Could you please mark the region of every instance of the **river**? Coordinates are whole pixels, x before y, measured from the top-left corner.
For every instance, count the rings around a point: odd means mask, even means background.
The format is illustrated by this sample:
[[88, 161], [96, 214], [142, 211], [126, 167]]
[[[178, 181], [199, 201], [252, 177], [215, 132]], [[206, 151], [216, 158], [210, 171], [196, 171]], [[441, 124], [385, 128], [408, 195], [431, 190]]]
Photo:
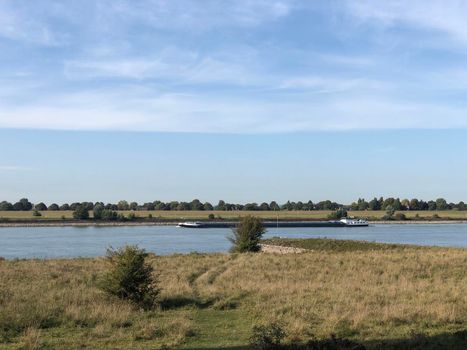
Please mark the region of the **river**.
[[[135, 244], [151, 252], [162, 255], [177, 253], [202, 252], [227, 252], [230, 246], [227, 236], [231, 235], [231, 230], [226, 228], [186, 229], [173, 226], [119, 226], [115, 227], [0, 227], [0, 256], [8, 259], [21, 258], [62, 258], [103, 256], [108, 247], [120, 247], [126, 244]], [[323, 237], [341, 239], [363, 240], [378, 242], [455, 247], [467, 247], [467, 224], [376, 224], [369, 227], [337, 228], [330, 227], [322, 228], [277, 228], [268, 229], [265, 237], [277, 236], [295, 238], [306, 238]]]

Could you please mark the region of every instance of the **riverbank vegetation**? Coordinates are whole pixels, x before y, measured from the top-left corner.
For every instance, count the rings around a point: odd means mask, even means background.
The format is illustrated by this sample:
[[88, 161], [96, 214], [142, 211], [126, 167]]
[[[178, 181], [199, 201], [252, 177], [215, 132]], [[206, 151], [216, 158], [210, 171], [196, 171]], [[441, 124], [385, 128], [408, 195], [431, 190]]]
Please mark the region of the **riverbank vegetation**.
[[312, 249], [300, 254], [274, 254], [258, 253], [236, 254], [197, 254], [162, 256], [149, 255], [146, 260], [157, 272], [159, 292], [155, 309], [145, 310], [130, 302], [109, 295], [100, 288], [100, 279], [109, 270], [105, 258], [48, 260], [0, 260], [0, 349], [226, 349], [233, 350], [248, 349], [252, 339], [264, 340], [268, 334], [280, 332], [282, 345], [312, 341], [312, 349], [324, 349], [325, 344], [360, 344], [368, 349], [466, 349], [467, 340], [467, 250], [459, 249], [401, 246], [356, 242], [317, 240], [279, 240], [272, 243]]
[[221, 200], [218, 204], [214, 206], [208, 202], [203, 203], [196, 199], [190, 202], [182, 202], [174, 201], [165, 203], [157, 201], [140, 204], [133, 202], [121, 201], [116, 204], [97, 202], [85, 202], [59, 205], [54, 203], [48, 206], [42, 202], [35, 204], [24, 198], [13, 204], [6, 201], [0, 202], [0, 223], [9, 221], [16, 222], [26, 221], [45, 222], [53, 220], [63, 221], [78, 220], [83, 221], [90, 220], [100, 222], [157, 221], [206, 220], [236, 220], [240, 217], [253, 215], [264, 220], [320, 220], [339, 219], [345, 213], [352, 217], [364, 218], [375, 221], [404, 221], [408, 220], [423, 221], [454, 220], [467, 220], [467, 207], [464, 202], [450, 203], [441, 198], [433, 201], [426, 201], [414, 199], [381, 198], [368, 201], [361, 199], [349, 205], [345, 205], [327, 200], [315, 203], [311, 201], [305, 202], [287, 202], [281, 205], [274, 201], [267, 203], [232, 204]]
[[89, 202], [75, 202], [70, 204], [64, 203], [60, 205], [53, 203], [48, 206], [42, 202], [34, 204], [30, 202], [27, 198], [22, 198], [18, 202], [12, 203], [5, 201], [0, 201], [0, 211], [29, 211], [34, 210], [41, 211], [74, 211], [80, 207], [92, 211], [99, 207], [103, 209], [115, 211], [179, 211], [183, 212], [190, 211], [270, 211], [335, 211], [341, 208], [346, 210], [359, 211], [385, 211], [389, 210], [402, 211], [441, 211], [450, 210], [467, 211], [467, 206], [464, 202], [454, 203], [449, 203], [443, 198], [426, 201], [418, 199], [380, 198], [375, 198], [369, 201], [361, 198], [350, 204], [342, 204], [328, 200], [314, 202], [310, 200], [305, 202], [299, 201], [288, 201], [280, 205], [276, 201], [257, 203], [228, 203], [222, 200], [215, 205], [195, 199], [189, 202], [179, 201], [164, 202], [159, 200], [144, 203], [130, 202], [123, 200], [117, 203]]

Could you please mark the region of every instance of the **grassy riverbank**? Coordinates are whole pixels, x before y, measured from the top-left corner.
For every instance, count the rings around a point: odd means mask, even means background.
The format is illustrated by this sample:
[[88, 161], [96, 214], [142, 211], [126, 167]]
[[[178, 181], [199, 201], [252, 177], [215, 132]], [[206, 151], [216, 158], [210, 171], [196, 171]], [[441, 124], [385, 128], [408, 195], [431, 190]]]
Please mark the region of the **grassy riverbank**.
[[[234, 220], [240, 217], [248, 215], [259, 217], [265, 220], [327, 220], [332, 211], [323, 210], [321, 211], [216, 211], [117, 211], [126, 217], [131, 213], [137, 216], [136, 220], [163, 221], [207, 220], [212, 213], [216, 220]], [[73, 219], [73, 211], [41, 211], [41, 217], [33, 216], [33, 211], [0, 211], [0, 221], [9, 222], [23, 222], [38, 221], [42, 222], [55, 221], [69, 221]], [[438, 220], [467, 220], [467, 211], [448, 210], [446, 211], [403, 211], [397, 212], [405, 215], [408, 220], [425, 220], [429, 221]], [[386, 215], [386, 211], [348, 211], [349, 216], [366, 218], [370, 220], [380, 220]], [[90, 212], [90, 217], [92, 220], [92, 212]]]
[[466, 249], [426, 248], [331, 240], [280, 240], [267, 243], [314, 249], [304, 253], [279, 255], [273, 254], [196, 254], [149, 257], [157, 272], [161, 290], [159, 310], [140, 311], [128, 303], [109, 298], [97, 287], [105, 266], [104, 259], [31, 260], [0, 261], [0, 349], [155, 349], [167, 347], [177, 349], [246, 349], [252, 325], [278, 321], [284, 325], [288, 342], [327, 338], [332, 334], [361, 342], [370, 349], [465, 349], [467, 342], [467, 255]]

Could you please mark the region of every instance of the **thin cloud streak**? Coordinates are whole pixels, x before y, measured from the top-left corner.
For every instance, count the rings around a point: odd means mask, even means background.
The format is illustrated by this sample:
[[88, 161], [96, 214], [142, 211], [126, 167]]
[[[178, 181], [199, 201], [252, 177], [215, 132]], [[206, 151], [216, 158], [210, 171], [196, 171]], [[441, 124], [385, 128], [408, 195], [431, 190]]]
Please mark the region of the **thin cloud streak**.
[[31, 171], [35, 170], [34, 168], [21, 166], [7, 165], [0, 165], [0, 172], [16, 172], [27, 171]]
[[[404, 2], [343, 1], [342, 6], [283, 0], [205, 1], [201, 7], [197, 1], [181, 0], [144, 0], [140, 2], [102, 0], [77, 2], [68, 6], [49, 0], [34, 3], [20, 0], [0, 2], [0, 44], [5, 46], [5, 55], [0, 70], [0, 128], [13, 128], [76, 130], [119, 130], [185, 132], [242, 133], [292, 132], [317, 130], [467, 128], [467, 111], [457, 97], [466, 84], [458, 83], [457, 71], [465, 75], [464, 59], [444, 62], [445, 48], [455, 51], [459, 41], [467, 44], [467, 26], [462, 22], [467, 6], [459, 1], [444, 2], [436, 1], [428, 8], [422, 1]], [[433, 56], [426, 55], [435, 46], [425, 47], [434, 32], [447, 39]], [[389, 35], [400, 45], [386, 45], [385, 40]]]

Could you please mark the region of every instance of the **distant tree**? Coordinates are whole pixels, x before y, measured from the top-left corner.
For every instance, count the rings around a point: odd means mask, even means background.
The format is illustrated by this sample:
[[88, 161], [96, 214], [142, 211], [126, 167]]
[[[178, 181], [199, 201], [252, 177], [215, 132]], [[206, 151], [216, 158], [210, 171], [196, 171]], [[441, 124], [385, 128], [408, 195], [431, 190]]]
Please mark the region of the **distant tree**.
[[118, 202], [117, 207], [118, 205], [118, 210], [129, 210], [129, 207], [130, 209], [128, 202], [126, 200], [122, 200]]
[[248, 203], [244, 205], [243, 210], [246, 211], [255, 211], [259, 210], [258, 204], [256, 203]]
[[65, 203], [60, 206], [60, 210], [65, 211], [71, 210], [70, 209], [70, 205], [66, 203]]
[[105, 209], [104, 205], [100, 204], [98, 204], [94, 206], [93, 211], [93, 218], [96, 220], [101, 220], [102, 218], [102, 213], [103, 213]]
[[467, 205], [462, 201], [457, 204], [457, 209], [461, 211], [463, 211], [467, 210]]
[[407, 209], [403, 207], [399, 198], [396, 198], [394, 201], [392, 206], [393, 206], [395, 210], [403, 210]]
[[191, 209], [192, 210], [197, 210], [195, 211], [204, 210], [203, 204], [197, 199], [195, 199], [190, 203]]
[[137, 210], [138, 208], [138, 203], [136, 202], [131, 202], [129, 205], [129, 209], [132, 210]]
[[410, 210], [410, 201], [407, 199], [403, 199], [402, 201], [401, 199], [401, 203], [404, 208], [404, 210]]
[[13, 204], [13, 210], [16, 211], [21, 211], [25, 210], [23, 208], [23, 204], [21, 202], [17, 202]]
[[85, 207], [88, 211], [92, 211], [94, 207], [94, 203], [92, 202], [82, 202], [81, 205]]
[[154, 203], [150, 202], [146, 203], [145, 202], [143, 206], [146, 210], [151, 211], [155, 209], [155, 207]]
[[14, 210], [13, 205], [14, 204], [10, 204], [12, 203], [6, 201], [2, 201], [1, 203], [0, 201], [0, 211], [10, 211]]
[[414, 198], [415, 199], [411, 199], [408, 206], [409, 208], [409, 210], [420, 210], [420, 203], [418, 199]]
[[73, 212], [73, 218], [79, 220], [85, 220], [89, 218], [89, 212], [86, 206], [84, 205], [79, 204], [75, 209]]
[[215, 207], [215, 210], [222, 211], [226, 210], [226, 206], [224, 205], [226, 205], [225, 201], [221, 200], [220, 199], [218, 203]]
[[299, 201], [295, 203], [294, 209], [297, 210], [303, 210], [304, 205], [303, 202]]
[[32, 209], [33, 207], [32, 203], [26, 198], [21, 198], [19, 202], [22, 204], [23, 208], [24, 211], [28, 211]]
[[173, 201], [169, 203], [169, 206], [170, 210], [177, 210], [178, 206], [179, 206], [179, 202], [177, 201]]
[[376, 211], [377, 210], [381, 210], [381, 207], [379, 202], [377, 198], [376, 197], [368, 203], [368, 209]]
[[157, 202], [155, 205], [155, 210], [167, 210], [169, 209], [169, 205], [168, 207], [164, 202], [158, 201]]
[[309, 211], [314, 210], [314, 205], [312, 201], [310, 199], [308, 202], [304, 204], [303, 210], [305, 210]]
[[46, 211], [48, 209], [46, 205], [42, 202], [39, 203], [34, 206], [34, 207], [36, 210], [41, 211]]
[[343, 206], [335, 202], [331, 202], [330, 200], [326, 200], [324, 201], [318, 202], [315, 206], [316, 210], [336, 210], [340, 207]]
[[48, 208], [49, 211], [58, 211], [59, 209], [59, 208], [58, 204], [54, 203], [52, 203]]
[[189, 203], [185, 202], [180, 202], [177, 208], [177, 210], [182, 211], [187, 211], [191, 209], [191, 207]]
[[259, 209], [259, 210], [264, 211], [268, 211], [270, 210], [270, 206], [265, 202], [264, 202], [260, 204]]
[[245, 205], [239, 204], [228, 204], [227, 202], [226, 206], [226, 210], [232, 211], [236, 211], [243, 210], [244, 206]]
[[364, 201], [366, 200], [362, 198], [359, 198], [357, 202], [358, 210], [363, 211], [368, 209], [369, 207], [369, 206], [368, 202]]
[[271, 201], [269, 205], [270, 210], [272, 210], [279, 211], [280, 209], [279, 205], [274, 201]]
[[436, 202], [431, 200], [427, 202], [428, 208], [428, 210], [432, 211], [436, 210]]
[[428, 210], [428, 203], [422, 200], [419, 200], [419, 209], [422, 210]]
[[214, 209], [211, 203], [207, 202], [206, 202], [202, 205], [204, 206], [204, 210], [211, 211]]
[[69, 209], [74, 211], [79, 205], [80, 207], [80, 203], [76, 202], [75, 202], [71, 204], [70, 205]]
[[241, 253], [246, 252], [256, 252], [260, 250], [260, 241], [262, 237], [265, 232], [265, 229], [260, 219], [256, 217], [249, 215], [241, 218], [237, 226], [233, 231], [233, 235], [229, 239], [233, 245], [231, 249], [232, 252], [237, 252]]
[[445, 199], [442, 198], [438, 198], [436, 201], [436, 210], [446, 210], [448, 209], [448, 205]]
[[281, 210], [286, 210], [290, 211], [293, 210], [293, 204], [289, 201], [286, 202], [286, 203], [281, 206]]

